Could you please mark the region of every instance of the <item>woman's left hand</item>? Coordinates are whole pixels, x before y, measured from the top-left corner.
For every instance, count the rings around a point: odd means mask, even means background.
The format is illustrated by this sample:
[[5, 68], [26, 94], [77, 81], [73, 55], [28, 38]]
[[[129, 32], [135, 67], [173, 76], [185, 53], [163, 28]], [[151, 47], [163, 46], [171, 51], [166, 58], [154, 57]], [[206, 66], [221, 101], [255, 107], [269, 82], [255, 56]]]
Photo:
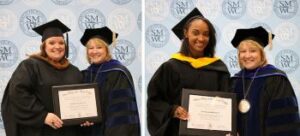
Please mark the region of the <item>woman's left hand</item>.
[[79, 125], [82, 127], [88, 127], [94, 125], [94, 122], [85, 121], [85, 122]]

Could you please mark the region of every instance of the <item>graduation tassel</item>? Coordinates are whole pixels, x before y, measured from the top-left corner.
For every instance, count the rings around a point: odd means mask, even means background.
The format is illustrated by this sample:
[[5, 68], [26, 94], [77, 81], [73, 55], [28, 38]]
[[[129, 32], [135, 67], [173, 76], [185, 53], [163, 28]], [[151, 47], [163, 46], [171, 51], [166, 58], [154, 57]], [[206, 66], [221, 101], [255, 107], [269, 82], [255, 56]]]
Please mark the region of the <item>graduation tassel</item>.
[[66, 46], [65, 53], [65, 57], [68, 58], [69, 50], [69, 42], [68, 33], [66, 33]]
[[270, 31], [268, 34], [268, 39], [269, 43], [268, 41], [269, 46], [269, 50], [272, 50], [272, 45], [273, 47], [272, 42], [272, 37], [273, 39], [272, 34]]
[[116, 33], [114, 32], [112, 32], [112, 44], [111, 44], [113, 48], [116, 46]]

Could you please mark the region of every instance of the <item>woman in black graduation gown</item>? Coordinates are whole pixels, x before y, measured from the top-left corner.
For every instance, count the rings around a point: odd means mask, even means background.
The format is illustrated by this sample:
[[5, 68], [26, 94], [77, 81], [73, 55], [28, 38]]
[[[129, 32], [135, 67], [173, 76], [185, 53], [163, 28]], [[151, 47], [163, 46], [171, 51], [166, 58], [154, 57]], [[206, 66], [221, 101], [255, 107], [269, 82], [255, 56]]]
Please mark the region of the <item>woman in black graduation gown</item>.
[[187, 110], [180, 106], [181, 102], [181, 92], [183, 88], [204, 90], [211, 91], [227, 91], [228, 88], [230, 75], [225, 64], [218, 58], [214, 57], [216, 42], [215, 30], [212, 24], [205, 18], [202, 15], [196, 7], [180, 22], [172, 29], [178, 38], [182, 40], [182, 44], [179, 53], [173, 54], [171, 59], [161, 65], [155, 73], [149, 83], [148, 88], [147, 114], [148, 130], [152, 136], [177, 136], [179, 131], [179, 120], [188, 120], [188, 115]]
[[[85, 128], [86, 129], [83, 135], [92, 136], [140, 136], [140, 127], [138, 111], [135, 94], [134, 86], [132, 78], [130, 73], [126, 67], [121, 64], [118, 60], [112, 59], [111, 52], [110, 54], [108, 45], [114, 44], [115, 40], [118, 35], [110, 30], [108, 27], [101, 27], [103, 28], [86, 29], [81, 39], [81, 43], [86, 47], [87, 53], [87, 60], [91, 65], [86, 69], [82, 71], [84, 76], [84, 81], [88, 83], [98, 83], [99, 88], [100, 92], [100, 96], [102, 115], [102, 122], [89, 127]], [[89, 121], [87, 123], [82, 125], [89, 125]]]
[[41, 52], [37, 54], [32, 55], [27, 59], [22, 61], [15, 70], [5, 90], [1, 107], [6, 136], [76, 136], [76, 131], [79, 126], [69, 126], [71, 127], [63, 126], [62, 120], [56, 115], [54, 113], [52, 97], [52, 91], [51, 87], [55, 85], [61, 85], [81, 83], [83, 79], [81, 74], [78, 68], [69, 63], [66, 57], [68, 48], [63, 36], [62, 34], [71, 30], [57, 19], [32, 29], [42, 36]]
[[239, 106], [238, 119], [238, 132], [240, 136], [300, 136], [300, 123], [297, 100], [294, 91], [286, 74], [272, 65], [267, 63], [264, 47], [268, 45], [269, 41], [275, 36], [268, 33], [261, 25], [260, 27], [245, 29], [238, 29], [232, 41], [233, 46], [238, 49], [238, 57], [240, 66], [242, 70], [232, 77], [232, 89], [237, 93]]

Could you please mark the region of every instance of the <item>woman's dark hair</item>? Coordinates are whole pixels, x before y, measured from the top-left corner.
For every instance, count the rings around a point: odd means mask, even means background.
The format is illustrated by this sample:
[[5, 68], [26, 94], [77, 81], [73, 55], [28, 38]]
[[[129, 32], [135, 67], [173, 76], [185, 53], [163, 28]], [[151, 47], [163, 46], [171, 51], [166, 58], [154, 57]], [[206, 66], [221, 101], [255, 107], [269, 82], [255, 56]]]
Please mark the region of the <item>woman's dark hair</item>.
[[[186, 23], [183, 29], [185, 30], [182, 32], [186, 32], [190, 26], [191, 22], [195, 21], [193, 20], [198, 20], [198, 19], [203, 21], [208, 25], [209, 29], [209, 42], [207, 46], [204, 50], [204, 57], [214, 57], [216, 44], [216, 32], [211, 22], [207, 19], [203, 17], [199, 16], [195, 16], [191, 18], [186, 22]], [[189, 49], [189, 45], [188, 38], [184, 38], [182, 42], [181, 47], [179, 53], [180, 53], [186, 56], [191, 56], [191, 53]]]

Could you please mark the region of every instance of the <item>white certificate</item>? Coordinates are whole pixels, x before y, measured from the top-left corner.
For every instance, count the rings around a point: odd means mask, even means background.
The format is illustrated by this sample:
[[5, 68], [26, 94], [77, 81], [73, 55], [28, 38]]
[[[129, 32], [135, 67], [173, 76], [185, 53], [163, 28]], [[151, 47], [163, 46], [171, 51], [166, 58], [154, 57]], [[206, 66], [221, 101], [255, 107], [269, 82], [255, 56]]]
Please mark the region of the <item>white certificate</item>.
[[65, 91], [59, 91], [58, 94], [59, 103], [60, 107], [61, 119], [70, 119], [81, 118], [97, 116], [98, 115], [96, 101], [95, 94], [96, 96], [94, 88], [89, 88], [87, 89], [77, 89]]
[[188, 108], [189, 116], [190, 114], [189, 119], [187, 123], [187, 128], [198, 129], [212, 130], [225, 131], [232, 131], [232, 99], [228, 98], [224, 98], [212, 96], [211, 96], [189, 95], [189, 104]]

